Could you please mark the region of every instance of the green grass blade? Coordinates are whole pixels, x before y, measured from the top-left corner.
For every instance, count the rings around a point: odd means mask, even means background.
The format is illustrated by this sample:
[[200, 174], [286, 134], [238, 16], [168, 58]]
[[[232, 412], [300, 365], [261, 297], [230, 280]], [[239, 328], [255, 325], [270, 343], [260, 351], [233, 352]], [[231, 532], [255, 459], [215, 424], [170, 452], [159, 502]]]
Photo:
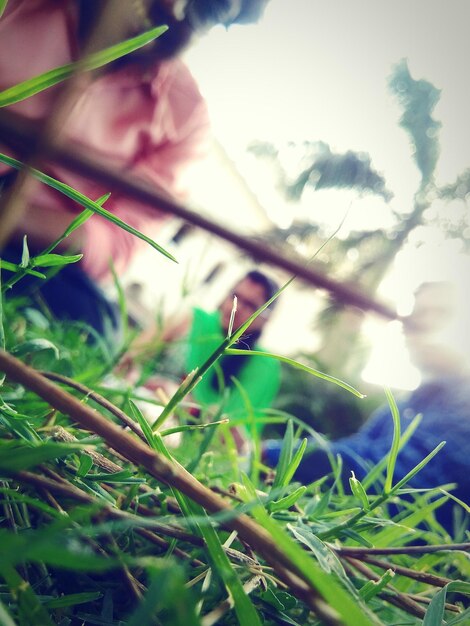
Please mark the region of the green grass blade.
[[357, 498], [358, 498], [361, 503], [364, 510], [370, 510], [370, 505], [367, 494], [363, 486], [359, 480], [358, 480], [355, 475], [353, 471], [352, 475], [349, 479], [349, 482], [351, 489], [352, 494]]
[[[234, 601], [234, 608], [241, 626], [262, 626], [257, 612], [250, 599], [246, 593], [240, 580], [232, 566], [222, 546], [219, 538], [211, 522], [204, 509], [176, 489], [172, 489], [181, 509], [189, 524], [204, 540], [213, 563], [214, 568], [220, 577]], [[153, 435], [153, 439], [158, 441], [159, 451], [175, 462], [159, 435]], [[204, 523], [199, 523], [197, 519], [204, 520]]]
[[139, 424], [141, 428], [149, 446], [155, 450], [159, 450], [155, 440], [156, 438], [148, 422], [145, 418], [142, 412], [135, 402], [130, 399], [128, 401], [132, 414]]
[[170, 623], [174, 626], [201, 626], [195, 610], [195, 603], [191, 594], [185, 586], [185, 582], [182, 570], [176, 563], [169, 560], [163, 563], [157, 562], [148, 568], [150, 581], [147, 592], [137, 608], [126, 622], [126, 626], [139, 626], [162, 623], [160, 620], [156, 621], [154, 617], [164, 610], [165, 614], [165, 623]]
[[391, 581], [395, 575], [394, 571], [392, 569], [388, 569], [377, 581], [370, 580], [361, 588], [359, 593], [363, 600], [368, 601], [382, 591]]
[[97, 69], [134, 51], [144, 46], [154, 40], [167, 30], [167, 26], [159, 26], [135, 37], [88, 56], [84, 59], [55, 68], [0, 92], [0, 108], [19, 102], [36, 94], [69, 78], [77, 71], [87, 71]]
[[445, 440], [436, 446], [417, 466], [416, 466], [397, 483], [393, 488], [393, 492], [397, 491], [413, 478], [422, 468], [426, 466], [435, 455], [443, 448], [446, 443]]
[[0, 574], [5, 580], [10, 589], [12, 596], [16, 598], [18, 604], [19, 616], [22, 623], [31, 625], [40, 624], [43, 626], [54, 626], [53, 622], [34, 591], [28, 581], [22, 578], [13, 567], [8, 566], [4, 564], [0, 569]]
[[293, 424], [292, 420], [288, 420], [283, 440], [280, 454], [272, 487], [273, 490], [281, 486], [285, 486], [286, 483], [285, 478], [286, 473], [292, 458], [293, 450]]
[[10, 615], [7, 610], [3, 603], [2, 603], [0, 599], [0, 624], [2, 624], [2, 626], [17, 626], [17, 624]]
[[290, 494], [278, 500], [273, 501], [269, 503], [268, 507], [270, 512], [274, 512], [283, 510], [288, 509], [294, 505], [305, 493], [308, 487], [305, 486], [300, 486], [294, 491]]
[[20, 267], [20, 265], [6, 261], [0, 259], [0, 268], [13, 272], [17, 273], [22, 272], [25, 274], [31, 275], [42, 279], [46, 279], [46, 275], [42, 273], [28, 268], [24, 268]]
[[[361, 482], [366, 490], [379, 478], [387, 464], [388, 454], [371, 469]], [[403, 448], [412, 436], [418, 427], [422, 420], [422, 414], [418, 414], [413, 419], [405, 431], [400, 440], [399, 450]]]
[[390, 452], [388, 456], [386, 478], [384, 488], [385, 493], [389, 493], [392, 488], [393, 476], [396, 464], [396, 462], [400, 446], [401, 430], [400, 417], [397, 405], [390, 389], [386, 388], [385, 393], [391, 410], [393, 422], [393, 437]]
[[100, 598], [103, 594], [99, 591], [95, 592], [86, 592], [63, 595], [59, 597], [44, 601], [44, 605], [49, 609], [54, 608], [63, 608], [85, 603], [93, 601]]
[[337, 378], [322, 372], [284, 356], [272, 353], [264, 352], [253, 350], [233, 349], [229, 348], [225, 350], [225, 354], [238, 355], [247, 355], [267, 357], [276, 359], [298, 369], [305, 371], [319, 378], [337, 385], [348, 391], [357, 397], [362, 399], [366, 396], [347, 383]]
[[0, 471], [7, 474], [27, 469], [45, 461], [62, 457], [67, 456], [81, 449], [80, 443], [74, 443], [73, 445], [62, 443], [49, 442], [39, 445], [19, 445], [14, 441], [9, 445], [3, 444], [0, 448]]
[[268, 514], [262, 505], [253, 486], [246, 475], [242, 476], [249, 498], [254, 501], [258, 501], [258, 505], [254, 506], [252, 510], [254, 516], [257, 520], [271, 535], [278, 545], [282, 545], [285, 554], [290, 558], [292, 562], [302, 573], [305, 578], [320, 594], [338, 615], [338, 623], [343, 623], [347, 626], [377, 626], [377, 621], [367, 612], [366, 608], [359, 605], [356, 599], [346, 592], [331, 574], [324, 572], [313, 558], [306, 553]]
[[441, 626], [443, 623], [446, 596], [448, 592], [455, 592], [470, 595], [470, 583], [458, 581], [454, 581], [447, 584], [434, 596], [429, 605], [424, 618], [422, 626]]
[[[61, 236], [41, 252], [39, 256], [48, 255], [61, 243], [75, 230], [89, 219], [94, 213], [91, 209], [84, 209], [69, 225]], [[36, 276], [43, 279], [46, 279], [46, 275], [35, 271], [30, 268], [34, 263], [29, 263], [30, 267], [15, 266], [17, 268], [7, 268], [15, 270], [15, 274], [5, 285], [2, 289], [2, 293], [18, 282], [24, 275], [29, 274]], [[95, 202], [101, 206], [110, 196], [110, 194], [105, 194]]]
[[120, 317], [121, 327], [122, 343], [125, 345], [130, 338], [129, 333], [129, 319], [126, 296], [121, 282], [115, 268], [114, 264], [111, 259], [110, 267], [113, 279], [113, 283], [117, 293], [117, 297]]
[[8, 2], [8, 0], [0, 0], [0, 19], [4, 12]]
[[[177, 262], [173, 256], [152, 239], [131, 226], [84, 195], [65, 184], [33, 168], [27, 170], [39, 181], [55, 189], [84, 207], [103, 217], [117, 226], [144, 241], [156, 250], [172, 261]], [[8, 156], [0, 153], [0, 162], [19, 170], [24, 168], [23, 164], [19, 161]]]
[[282, 486], [287, 486], [293, 478], [296, 471], [301, 461], [306, 450], [308, 441], [305, 437], [301, 442], [292, 459], [284, 475], [284, 477], [281, 483]]
[[200, 525], [200, 529], [205, 541], [213, 563], [214, 568], [222, 580], [234, 602], [234, 608], [239, 622], [241, 626], [261, 626], [261, 622], [258, 614], [250, 599], [246, 593], [241, 582], [227, 556], [222, 546], [218, 536], [214, 528], [210, 524]]
[[42, 254], [30, 260], [33, 267], [55, 267], [75, 263], [83, 258], [83, 254], [68, 255], [50, 254]]
[[[49, 254], [61, 243], [79, 227], [85, 223], [94, 213], [91, 209], [84, 209], [78, 216], [74, 218], [67, 228], [65, 229], [64, 233], [42, 252], [42, 254]], [[112, 194], [108, 193], [99, 198], [96, 202], [101, 207]]]
[[[181, 385], [172, 397], [152, 427], [155, 431], [160, 427], [176, 407], [197, 384], [202, 377], [215, 362], [224, 354], [229, 354], [228, 350], [245, 332], [254, 320], [274, 302], [290, 284], [297, 278], [293, 275], [288, 281], [277, 290], [275, 294], [247, 319], [246, 322], [236, 329], [234, 333], [229, 335], [205, 362], [198, 368], [188, 376], [186, 381]], [[341, 226], [327, 239], [317, 251], [310, 259], [312, 260], [336, 234]], [[362, 394], [346, 383], [342, 383], [343, 386], [359, 397], [364, 397]], [[336, 385], [342, 382], [333, 377], [329, 377], [325, 374], [319, 376], [325, 378], [331, 382], [337, 381]], [[282, 360], [286, 357], [276, 357]], [[255, 354], [255, 352], [250, 352], [250, 354]], [[263, 355], [268, 353], [258, 353]], [[312, 373], [317, 371], [313, 369]]]

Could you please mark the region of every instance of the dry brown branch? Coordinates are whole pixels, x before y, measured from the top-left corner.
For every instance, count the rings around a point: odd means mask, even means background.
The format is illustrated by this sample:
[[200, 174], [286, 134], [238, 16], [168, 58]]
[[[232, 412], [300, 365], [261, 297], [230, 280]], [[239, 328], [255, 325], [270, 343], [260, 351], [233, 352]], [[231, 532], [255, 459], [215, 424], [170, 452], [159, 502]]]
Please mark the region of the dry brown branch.
[[[11, 380], [21, 384], [38, 395], [59, 411], [69, 416], [84, 428], [102, 437], [110, 447], [116, 450], [135, 465], [143, 467], [152, 476], [163, 483], [176, 489], [200, 505], [210, 513], [224, 513], [234, 517], [223, 522], [223, 526], [238, 533], [241, 539], [250, 544], [277, 573], [281, 579], [286, 579], [286, 573], [291, 573], [290, 584], [293, 593], [297, 595], [329, 626], [338, 626], [342, 623], [337, 613], [323, 599], [304, 574], [291, 561], [266, 530], [245, 514], [237, 514], [223, 499], [201, 483], [181, 466], [160, 455], [136, 438], [85, 405], [33, 369], [1, 349], [0, 354], [0, 368]], [[296, 579], [300, 584], [296, 585]]]
[[68, 386], [84, 394], [85, 397], [91, 399], [107, 410], [135, 433], [145, 442], [145, 438], [140, 425], [137, 423], [124, 412], [100, 394], [92, 390], [83, 384], [76, 381], [66, 376], [57, 373], [43, 371], [45, 372], [39, 372], [48, 379]]
[[464, 543], [446, 544], [432, 545], [404, 546], [400, 547], [380, 548], [338, 547], [333, 544], [328, 544], [330, 548], [334, 550], [340, 555], [349, 556], [360, 558], [364, 555], [378, 555], [421, 554], [427, 554], [445, 551], [470, 551], [470, 542]]
[[[123, 469], [118, 465], [103, 455], [97, 452], [90, 446], [83, 447], [83, 452], [90, 456], [96, 466], [97, 466], [109, 473], [117, 473]], [[61, 426], [56, 426], [53, 430], [53, 438], [63, 442], [74, 443], [79, 442], [78, 439]]]
[[[418, 603], [428, 605], [431, 603], [432, 599], [425, 596], [420, 595], [416, 594], [408, 594], [408, 597]], [[462, 609], [458, 606], [447, 602], [445, 604], [445, 609], [457, 613], [461, 613]]]
[[[162, 549], [167, 550], [170, 546], [169, 542], [163, 539], [154, 533], [147, 529], [143, 528], [137, 528], [135, 532], [146, 539], [150, 542], [155, 544], [162, 548]], [[183, 560], [188, 563], [193, 567], [200, 567], [206, 565], [198, 559], [193, 557], [182, 549], [176, 547], [172, 549], [172, 554]]]
[[[39, 489], [43, 489], [64, 497], [70, 498], [82, 503], [91, 504], [96, 504], [97, 500], [91, 495], [79, 489], [56, 473], [44, 468], [49, 475], [49, 477], [26, 471], [19, 472], [14, 476], [18, 481], [36, 486]], [[188, 533], [175, 526], [166, 525], [153, 521], [149, 524], [150, 530], [172, 538], [199, 546], [205, 545], [203, 540]], [[135, 516], [131, 513], [116, 508], [112, 508], [105, 504], [102, 508], [102, 512], [116, 519], [136, 521]]]
[[384, 561], [367, 556], [363, 556], [360, 560], [364, 561], [370, 564], [386, 570], [391, 569], [398, 574], [427, 584], [433, 586], [443, 587], [452, 580], [424, 572], [418, 571], [395, 564]]
[[[277, 249], [262, 242], [238, 233], [180, 204], [165, 192], [146, 182], [131, 176], [125, 172], [111, 169], [74, 146], [72, 150], [63, 146], [48, 146], [48, 152], [43, 154], [45, 158], [60, 162], [61, 166], [102, 184], [110, 190], [129, 196], [143, 203], [169, 213], [230, 243], [260, 262], [264, 262], [280, 268], [304, 281], [316, 287], [327, 291], [344, 304], [375, 312], [389, 319], [396, 319], [400, 317], [388, 306], [371, 298], [356, 286], [338, 281], [311, 267], [306, 259], [297, 258], [281, 252]], [[0, 116], [0, 132], [5, 143], [21, 154], [27, 152], [28, 147], [38, 134], [38, 126], [9, 111], [3, 111]]]

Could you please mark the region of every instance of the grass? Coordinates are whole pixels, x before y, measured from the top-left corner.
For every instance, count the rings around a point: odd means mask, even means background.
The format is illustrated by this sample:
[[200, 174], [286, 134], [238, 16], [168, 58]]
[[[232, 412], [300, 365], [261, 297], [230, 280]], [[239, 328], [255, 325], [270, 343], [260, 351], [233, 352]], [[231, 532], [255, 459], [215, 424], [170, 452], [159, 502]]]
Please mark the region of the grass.
[[[408, 516], [393, 514], [389, 504], [399, 502], [406, 478], [386, 487], [391, 461], [375, 470], [374, 484], [383, 484], [380, 494], [355, 479], [352, 494], [346, 494], [339, 484], [328, 487], [321, 481], [304, 486], [292, 480], [305, 448], [296, 439], [303, 425], [287, 417], [281, 458], [273, 478], [260, 463], [248, 478], [249, 459], [233, 459], [230, 438], [220, 436], [227, 425], [206, 415], [206, 429], [195, 428], [194, 418], [178, 405], [181, 445], [168, 450], [160, 430], [151, 429], [138, 407], [138, 390], [106, 388], [105, 380], [112, 363], [104, 369], [100, 344], [89, 344], [81, 361], [69, 357], [84, 352], [83, 334], [70, 325], [36, 317], [7, 297], [3, 305], [6, 353], [0, 354], [0, 369], [6, 373], [0, 408], [0, 465], [2, 513], [0, 551], [0, 607], [6, 624], [203, 624], [394, 624], [398, 622], [438, 624], [443, 610], [448, 621], [466, 616], [468, 561], [458, 558], [468, 550], [469, 544], [453, 542], [433, 518], [436, 506], [432, 493], [411, 493], [416, 504], [403, 504]], [[399, 454], [405, 436], [398, 433], [393, 455]], [[19, 351], [21, 361], [10, 353]]]

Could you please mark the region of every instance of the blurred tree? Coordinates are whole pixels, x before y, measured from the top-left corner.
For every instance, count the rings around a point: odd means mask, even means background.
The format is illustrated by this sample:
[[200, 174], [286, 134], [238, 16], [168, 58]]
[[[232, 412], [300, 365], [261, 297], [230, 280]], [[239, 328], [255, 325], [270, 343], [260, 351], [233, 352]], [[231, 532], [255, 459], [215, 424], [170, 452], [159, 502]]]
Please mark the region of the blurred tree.
[[[460, 221], [447, 219], [445, 208], [452, 201], [467, 202], [470, 195], [470, 168], [461, 173], [454, 182], [440, 187], [435, 183], [435, 173], [440, 153], [439, 134], [441, 123], [432, 117], [441, 92], [426, 80], [416, 80], [411, 76], [406, 60], [402, 60], [393, 69], [388, 86], [402, 109], [400, 125], [408, 135], [412, 148], [412, 156], [421, 176], [410, 211], [402, 212], [391, 211], [394, 224], [389, 228], [352, 232], [344, 239], [337, 238], [328, 243], [328, 247], [315, 261], [318, 267], [356, 285], [373, 295], [389, 270], [397, 254], [403, 247], [411, 232], [421, 225], [436, 223], [448, 237], [461, 237], [470, 250], [468, 212], [463, 210]], [[248, 149], [258, 157], [269, 160], [274, 166], [277, 173], [277, 185], [288, 202], [299, 202], [307, 190], [315, 192], [321, 189], [349, 189], [357, 194], [372, 194], [388, 202], [393, 196], [383, 176], [374, 170], [369, 154], [350, 152], [335, 154], [325, 142], [307, 142], [289, 145], [299, 151], [298, 170], [293, 176], [283, 164], [281, 150], [266, 142], [254, 142]], [[363, 320], [362, 312], [349, 310], [340, 303], [329, 300], [316, 323], [321, 335], [321, 347], [312, 357], [316, 363], [335, 375], [347, 377], [354, 384], [359, 377], [369, 352], [361, 342], [359, 330]], [[320, 224], [315, 224], [311, 221], [295, 222], [289, 230], [274, 228], [269, 234], [270, 242], [289, 247], [292, 254], [299, 254], [299, 249], [307, 259], [326, 240]], [[439, 199], [443, 207], [431, 217], [428, 209]], [[296, 395], [291, 383], [287, 392]], [[284, 403], [283, 408], [289, 411], [290, 405]], [[311, 400], [307, 405], [315, 411]], [[312, 413], [310, 421], [316, 421]]]

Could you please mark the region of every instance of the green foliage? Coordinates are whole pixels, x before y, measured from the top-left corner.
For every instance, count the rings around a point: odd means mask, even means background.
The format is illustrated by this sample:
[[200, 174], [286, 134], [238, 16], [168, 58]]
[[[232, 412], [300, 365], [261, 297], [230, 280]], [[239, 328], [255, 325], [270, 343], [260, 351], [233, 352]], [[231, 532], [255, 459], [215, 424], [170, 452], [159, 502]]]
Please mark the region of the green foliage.
[[431, 182], [438, 159], [440, 151], [438, 139], [438, 134], [442, 124], [431, 116], [440, 96], [440, 91], [427, 81], [423, 80], [417, 81], [411, 77], [406, 60], [402, 60], [394, 69], [390, 82], [390, 86], [403, 108], [400, 124], [408, 133], [413, 143], [415, 159], [422, 176], [422, 187]]
[[[460, 566], [448, 538], [433, 519], [437, 505], [428, 493], [411, 492], [417, 508], [404, 501], [398, 508], [409, 513], [407, 517], [395, 511], [405, 480], [385, 490], [385, 467], [373, 480], [383, 485], [381, 494], [367, 487], [368, 482], [355, 483], [352, 495], [346, 495], [338, 483], [327, 488], [321, 483], [302, 485], [292, 479], [305, 449], [298, 439], [303, 425], [294, 419], [287, 421], [282, 455], [271, 485], [266, 471], [257, 472], [255, 484], [242, 472], [243, 465], [228, 463], [229, 438], [221, 438], [215, 423], [208, 430], [191, 428], [195, 419], [183, 411], [178, 414], [182, 443], [172, 450], [165, 447], [161, 435], [153, 431], [138, 405], [138, 390], [111, 388], [109, 394], [139, 424], [150, 446], [177, 466], [193, 467], [194, 478], [223, 492], [230, 488], [241, 502], [233, 501], [231, 515], [210, 515], [198, 501], [190, 499], [174, 485], [156, 480], [136, 462], [130, 461], [77, 426], [62, 412], [52, 412], [45, 401], [7, 378], [2, 389], [3, 407], [0, 412], [2, 529], [0, 568], [2, 611], [13, 623], [45, 624], [67, 619], [95, 623], [233, 624], [235, 618], [239, 624], [330, 624], [339, 615], [343, 624], [393, 624], [400, 620], [417, 625], [427, 612], [406, 616], [406, 597], [432, 592], [432, 574], [458, 582]], [[20, 355], [30, 363], [59, 371], [63, 354], [84, 348], [77, 333], [52, 325], [43, 350], [36, 349], [45, 340], [43, 320], [21, 318], [12, 326], [9, 316], [19, 316], [11, 302], [5, 307], [7, 348], [22, 345], [16, 333], [28, 328], [28, 342]], [[243, 520], [246, 513], [260, 524], [258, 533], [267, 533], [282, 550], [286, 561], [316, 591], [309, 601], [294, 584], [290, 589], [268, 565], [254, 543], [250, 549], [225, 527], [231, 519]], [[94, 362], [101, 359], [99, 350], [90, 345], [85, 363], [68, 363], [71, 380], [78, 376], [107, 396], [103, 371]], [[403, 550], [384, 561], [387, 567], [372, 584], [355, 565], [357, 558], [366, 569], [377, 567], [364, 562], [372, 545]], [[408, 544], [422, 542], [423, 555], [431, 542], [443, 543], [446, 550], [431, 564], [406, 553]], [[422, 577], [406, 579], [404, 589], [396, 588], [398, 575], [391, 577], [396, 562]], [[460, 595], [452, 601], [459, 611], [468, 588], [456, 585]], [[428, 609], [430, 618], [441, 610], [442, 594]], [[89, 404], [93, 395], [77, 391], [73, 393]], [[63, 430], [76, 440], [64, 444]], [[98, 409], [116, 420], [103, 406]], [[398, 598], [398, 606], [387, 601]], [[56, 347], [48, 350], [48, 340]]]
[[[90, 331], [81, 324], [61, 323], [33, 308], [28, 299], [0, 298], [0, 482], [0, 622], [6, 626], [73, 626], [77, 624], [192, 626], [278, 624], [374, 626], [402, 623], [431, 626], [452, 615], [465, 616], [463, 605], [470, 588], [463, 580], [469, 573], [464, 554], [469, 544], [454, 545], [434, 518], [434, 511], [447, 497], [435, 501], [432, 493], [405, 489], [407, 481], [428, 462], [437, 449], [400, 481], [393, 485], [393, 463], [407, 437], [397, 432], [385, 477], [382, 465], [361, 483], [352, 478], [353, 495], [346, 494], [339, 479], [340, 459], [333, 469], [336, 480], [328, 487], [323, 479], [306, 486], [293, 480], [305, 450], [307, 425], [279, 413], [265, 419], [286, 423], [282, 454], [274, 474], [260, 462], [259, 451], [243, 457], [235, 446], [225, 417], [203, 406], [199, 423], [183, 403], [202, 375], [227, 351], [271, 301], [231, 334], [167, 402], [153, 425], [141, 407], [139, 393], [113, 370], [113, 356], [102, 341], [85, 343]], [[6, 266], [13, 274], [9, 286], [37, 267], [60, 267], [75, 260], [51, 251], [94, 211], [116, 222], [101, 206], [105, 198], [95, 202], [34, 170], [40, 182], [52, 185], [86, 208], [59, 239], [37, 257], [31, 257], [26, 242], [19, 264]], [[349, 384], [292, 361], [294, 368], [360, 396]], [[181, 443], [171, 450], [165, 445], [161, 426], [176, 414], [177, 426], [166, 430], [181, 433]], [[372, 546], [389, 548], [388, 559], [377, 561]], [[22, 164], [3, 156], [2, 161], [19, 168]], [[452, 605], [444, 604], [448, 594], [455, 594]], [[248, 415], [244, 428], [255, 432]], [[255, 467], [249, 478], [245, 470], [250, 462]], [[422, 604], [431, 598], [427, 612]]]
[[[152, 239], [123, 221], [115, 215], [105, 209], [100, 205], [100, 201], [95, 202], [85, 196], [76, 190], [65, 184], [35, 169], [29, 168], [29, 173], [41, 182], [55, 189], [76, 202], [80, 205], [103, 217], [123, 229], [146, 242], [159, 252], [171, 260], [176, 261], [174, 257], [160, 246]], [[23, 169], [23, 164], [17, 160], [0, 153], [0, 162], [19, 170]]]
[[[144, 46], [157, 38], [167, 30], [167, 26], [159, 26], [135, 37], [83, 58], [77, 62], [58, 67], [14, 86], [0, 93], [0, 108], [19, 102], [72, 77], [75, 72], [92, 70], [97, 69], [130, 53]], [[3, 8], [0, 3], [0, 17]]]

